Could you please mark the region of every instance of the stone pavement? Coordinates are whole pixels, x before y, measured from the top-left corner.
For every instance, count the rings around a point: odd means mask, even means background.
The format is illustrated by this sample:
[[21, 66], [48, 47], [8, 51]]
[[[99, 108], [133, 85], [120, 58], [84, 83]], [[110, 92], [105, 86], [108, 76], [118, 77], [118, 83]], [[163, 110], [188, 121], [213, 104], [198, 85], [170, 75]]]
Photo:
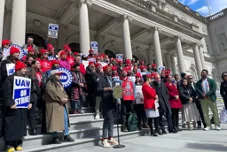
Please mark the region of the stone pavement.
[[76, 150], [76, 152], [149, 152], [147, 151], [154, 152], [227, 152], [227, 125], [225, 124], [226, 125], [222, 125], [223, 130], [222, 131], [218, 131], [212, 130], [207, 132], [202, 130], [192, 131], [188, 131], [186, 130], [176, 134], [169, 134], [157, 137], [152, 137], [147, 135], [132, 139], [123, 141], [122, 144], [126, 145], [126, 148], [122, 149], [115, 149], [111, 148], [109, 149], [105, 149], [99, 146], [91, 147], [79, 150]]

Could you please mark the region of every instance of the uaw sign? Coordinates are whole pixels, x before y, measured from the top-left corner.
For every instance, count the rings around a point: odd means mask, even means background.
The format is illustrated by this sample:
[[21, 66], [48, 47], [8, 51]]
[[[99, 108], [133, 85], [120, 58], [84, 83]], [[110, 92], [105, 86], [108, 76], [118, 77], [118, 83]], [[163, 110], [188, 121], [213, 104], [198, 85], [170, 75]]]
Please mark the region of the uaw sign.
[[13, 63], [8, 63], [10, 64], [6, 64], [7, 76], [9, 76], [15, 73], [15, 64]]
[[28, 108], [28, 107], [30, 100], [31, 83], [31, 79], [28, 78], [15, 76], [14, 78], [13, 93], [13, 98], [15, 102], [16, 107], [19, 108]]
[[50, 23], [48, 27], [48, 36], [51, 38], [57, 39], [58, 38], [58, 34], [59, 26], [58, 24], [52, 24]]
[[63, 85], [64, 88], [66, 88], [70, 86], [72, 82], [73, 76], [72, 78], [72, 74], [68, 69], [62, 68], [61, 68], [57, 69], [57, 70], [63, 73], [62, 74], [60, 77], [60, 80]]

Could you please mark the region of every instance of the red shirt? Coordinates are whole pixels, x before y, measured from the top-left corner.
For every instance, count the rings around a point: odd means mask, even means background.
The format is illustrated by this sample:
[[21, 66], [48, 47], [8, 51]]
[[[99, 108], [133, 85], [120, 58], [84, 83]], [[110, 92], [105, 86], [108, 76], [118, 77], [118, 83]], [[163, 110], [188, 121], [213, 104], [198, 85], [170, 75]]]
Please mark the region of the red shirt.
[[70, 56], [69, 57], [68, 55], [67, 60], [71, 67], [75, 64], [74, 57]]
[[39, 58], [40, 59], [36, 59], [40, 62], [41, 66], [41, 70], [43, 74], [44, 73], [49, 70], [51, 70], [52, 66], [51, 62], [45, 59], [43, 60]]
[[36, 76], [38, 80], [38, 86], [40, 87], [42, 83], [42, 76], [41, 72], [36, 72]]
[[86, 74], [86, 70], [84, 65], [81, 63], [80, 64], [80, 71], [84, 76]]

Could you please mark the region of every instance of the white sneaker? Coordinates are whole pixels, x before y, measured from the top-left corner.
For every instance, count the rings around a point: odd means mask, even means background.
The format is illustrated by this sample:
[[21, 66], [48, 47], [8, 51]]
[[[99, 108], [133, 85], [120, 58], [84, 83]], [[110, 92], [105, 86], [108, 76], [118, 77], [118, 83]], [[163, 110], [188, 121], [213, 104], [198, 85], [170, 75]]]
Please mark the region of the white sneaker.
[[216, 130], [219, 131], [221, 131], [221, 128], [218, 126], [216, 126]]
[[98, 114], [96, 114], [95, 117], [95, 119], [100, 119], [100, 115]]
[[111, 146], [108, 141], [107, 139], [106, 139], [102, 141], [102, 146], [105, 148], [111, 148]]
[[118, 145], [118, 142], [113, 138], [112, 137], [109, 141], [110, 144], [113, 145]]
[[209, 131], [210, 129], [210, 127], [206, 127], [205, 129], [204, 127], [204, 131]]

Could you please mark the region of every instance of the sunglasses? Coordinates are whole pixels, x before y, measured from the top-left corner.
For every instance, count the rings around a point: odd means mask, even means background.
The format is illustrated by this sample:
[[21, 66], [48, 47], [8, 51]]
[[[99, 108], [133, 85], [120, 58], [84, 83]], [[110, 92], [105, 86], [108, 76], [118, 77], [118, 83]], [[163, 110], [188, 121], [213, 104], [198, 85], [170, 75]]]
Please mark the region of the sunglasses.
[[227, 77], [227, 75], [224, 75], [224, 77]]

